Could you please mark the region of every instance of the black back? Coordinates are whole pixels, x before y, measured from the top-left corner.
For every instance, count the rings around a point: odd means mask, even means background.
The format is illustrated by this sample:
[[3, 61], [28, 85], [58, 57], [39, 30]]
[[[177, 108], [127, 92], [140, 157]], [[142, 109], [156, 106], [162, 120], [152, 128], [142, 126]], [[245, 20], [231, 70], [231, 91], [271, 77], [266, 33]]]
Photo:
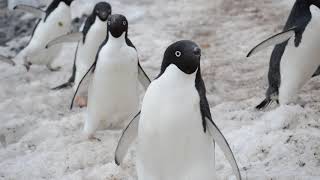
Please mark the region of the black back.
[[[308, 24], [311, 20], [312, 19], [310, 9], [309, 10], [310, 5], [318, 2], [320, 0], [296, 0], [296, 1], [293, 7], [285, 25], [283, 29], [283, 31], [285, 31], [291, 28], [296, 27], [295, 35], [295, 39], [294, 42], [296, 47], [298, 47], [303, 39], [303, 34]], [[286, 47], [288, 43], [288, 41], [282, 43], [275, 46], [272, 52], [269, 65], [268, 79], [269, 85], [266, 95], [268, 100], [269, 98], [270, 100], [270, 96], [274, 95], [278, 95], [278, 90], [281, 82], [279, 81], [281, 80], [280, 75], [280, 62]]]
[[45, 22], [49, 15], [57, 8], [60, 3], [60, 2], [64, 2], [66, 5], [70, 6], [73, 0], [53, 0], [53, 1], [48, 7], [45, 12], [46, 12], [46, 15], [44, 21]]

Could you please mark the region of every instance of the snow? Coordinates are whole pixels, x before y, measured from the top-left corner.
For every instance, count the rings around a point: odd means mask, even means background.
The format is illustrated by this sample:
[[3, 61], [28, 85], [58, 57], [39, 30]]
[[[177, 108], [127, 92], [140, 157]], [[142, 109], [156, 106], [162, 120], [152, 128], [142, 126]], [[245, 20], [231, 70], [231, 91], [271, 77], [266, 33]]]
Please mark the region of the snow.
[[[153, 78], [157, 75], [165, 48], [172, 42], [182, 39], [192, 39], [202, 47], [202, 72], [207, 88], [213, 118], [229, 142], [239, 164], [243, 178], [249, 180], [290, 180], [294, 179], [313, 180], [320, 179], [320, 111], [319, 78], [314, 78], [304, 87], [299, 95], [300, 99], [298, 104], [279, 107], [275, 106], [265, 111], [257, 111], [253, 108], [263, 99], [267, 84], [267, 69], [271, 48], [261, 52], [249, 59], [245, 58], [246, 53], [260, 41], [280, 30], [289, 13], [294, 0], [197, 0], [157, 1], [139, 0], [135, 1], [123, 0], [112, 0], [113, 13], [123, 13], [129, 18], [129, 35], [138, 50], [141, 62], [147, 74]], [[70, 112], [69, 107], [72, 96], [72, 89], [60, 91], [53, 91], [49, 89], [67, 80], [70, 75], [75, 45], [69, 44], [64, 46], [65, 50], [54, 64], [64, 66], [61, 72], [50, 72], [44, 67], [39, 66], [32, 67], [30, 72], [26, 72], [20, 61], [16, 67], [0, 64], [0, 169], [0, 179], [88, 179], [129, 180], [137, 179], [135, 168], [135, 144], [133, 146], [121, 167], [117, 167], [113, 161], [115, 148], [122, 130], [101, 130], [95, 135], [100, 138], [101, 142], [86, 140], [82, 135], [85, 109], [76, 108]], [[217, 150], [216, 164], [218, 179], [231, 179], [232, 170], [219, 149]], [[79, 0], [73, 7], [73, 17], [81, 16], [84, 12], [89, 13], [94, 1]], [[13, 40], [5, 47], [0, 48], [1, 54], [12, 54], [9, 47], [15, 47], [28, 40], [28, 37]]]

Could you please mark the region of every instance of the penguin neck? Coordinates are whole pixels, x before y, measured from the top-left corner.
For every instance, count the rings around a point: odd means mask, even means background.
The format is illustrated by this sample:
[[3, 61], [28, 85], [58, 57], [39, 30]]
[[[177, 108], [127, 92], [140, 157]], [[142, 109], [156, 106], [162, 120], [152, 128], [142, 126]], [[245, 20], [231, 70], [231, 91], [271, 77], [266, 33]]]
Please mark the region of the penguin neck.
[[182, 85], [180, 86], [189, 85], [195, 85], [195, 81], [197, 70], [193, 73], [191, 74], [187, 74], [180, 70], [176, 65], [172, 64], [170, 64], [166, 69], [162, 75], [158, 78], [161, 79], [169, 81], [173, 81], [177, 84]]
[[111, 46], [117, 48], [118, 46], [118, 48], [124, 45], [126, 41], [126, 33], [124, 32], [120, 37], [116, 38], [112, 36], [110, 32], [108, 32], [108, 41], [107, 43]]

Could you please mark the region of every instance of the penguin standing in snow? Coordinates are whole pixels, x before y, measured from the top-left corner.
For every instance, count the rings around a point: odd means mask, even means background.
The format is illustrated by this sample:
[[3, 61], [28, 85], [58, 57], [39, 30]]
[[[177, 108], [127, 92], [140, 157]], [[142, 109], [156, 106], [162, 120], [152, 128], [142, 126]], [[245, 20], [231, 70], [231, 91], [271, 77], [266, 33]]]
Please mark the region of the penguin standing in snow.
[[320, 0], [296, 0], [296, 1], [291, 11], [290, 15], [282, 32], [273, 36], [262, 42], [252, 49], [247, 56], [248, 57], [269, 46], [275, 45], [270, 60], [268, 76], [269, 87], [266, 93], [266, 99], [261, 102], [256, 108], [258, 109], [262, 109], [269, 105], [272, 101], [276, 101], [277, 103], [284, 104], [294, 103], [296, 101], [298, 92], [309, 79], [320, 74], [320, 49], [320, 41], [319, 37], [320, 27]]
[[215, 152], [214, 141], [218, 144], [223, 151], [229, 161], [238, 180], [242, 179], [241, 178], [240, 172], [232, 152], [226, 140], [219, 129], [212, 120], [209, 105], [206, 96], [206, 89], [201, 74], [200, 65], [201, 49], [192, 41], [183, 40], [170, 45], [165, 52], [159, 76], [151, 83], [147, 90], [143, 100], [141, 112], [137, 114], [124, 131], [117, 147], [115, 156], [115, 160], [118, 165], [122, 162], [124, 157], [127, 152], [130, 145], [135, 138], [138, 137], [137, 158], [137, 172], [139, 180], [161, 180], [165, 179], [184, 180], [188, 179], [193, 180], [197, 179], [206, 180], [216, 179], [215, 172]]
[[[60, 67], [52, 67], [52, 63], [59, 53], [62, 48], [57, 46], [49, 49], [45, 48], [48, 42], [56, 38], [69, 32], [71, 28], [71, 15], [70, 6], [73, 0], [54, 0], [48, 7], [46, 11], [33, 7], [25, 5], [19, 5], [13, 8], [17, 10], [22, 10], [28, 12], [32, 14], [36, 17], [40, 19], [37, 24], [33, 32], [30, 40], [27, 46], [19, 53], [15, 59], [22, 59], [25, 67], [29, 70], [32, 64], [42, 64], [47, 66], [50, 71], [56, 71], [60, 69]], [[9, 58], [4, 58], [8, 61], [13, 61]]]
[[[92, 13], [87, 19], [85, 23], [84, 27], [82, 31], [61, 36], [52, 41], [48, 43], [47, 48], [51, 48], [57, 44], [65, 42], [78, 42], [73, 67], [73, 71], [71, 76], [67, 82], [57, 87], [52, 89], [57, 90], [64, 88], [71, 87], [73, 86], [75, 91], [81, 79], [93, 63], [100, 46], [104, 40], [107, 34], [107, 19], [110, 14], [112, 10], [110, 4], [106, 2], [100, 2], [96, 4]], [[81, 107], [86, 106], [87, 96], [86, 92], [81, 92], [79, 96], [75, 98], [76, 103]]]
[[[80, 82], [73, 98], [71, 108], [72, 108], [75, 97], [84, 89], [88, 89], [88, 96], [87, 115], [84, 126], [85, 135], [90, 139], [95, 139], [94, 134], [95, 130], [101, 125], [108, 128], [120, 128], [125, 121], [122, 121], [133, 117], [133, 115], [137, 112], [139, 105], [139, 96], [138, 85], [139, 81], [146, 89], [151, 82], [139, 64], [137, 52], [134, 46], [128, 37], [128, 21], [123, 15], [115, 14], [108, 17], [107, 35], [98, 52], [95, 61]], [[89, 88], [85, 86], [89, 84]]]

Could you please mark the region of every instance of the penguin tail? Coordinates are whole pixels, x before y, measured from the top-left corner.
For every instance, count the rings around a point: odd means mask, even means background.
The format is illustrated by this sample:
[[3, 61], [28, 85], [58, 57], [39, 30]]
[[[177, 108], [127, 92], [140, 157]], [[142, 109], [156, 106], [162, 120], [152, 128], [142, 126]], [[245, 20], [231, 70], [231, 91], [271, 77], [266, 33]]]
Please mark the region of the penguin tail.
[[71, 81], [67, 82], [56, 87], [50, 89], [53, 90], [59, 90], [63, 89], [70, 88], [73, 86], [73, 82], [69, 82]]
[[267, 98], [263, 100], [260, 104], [255, 107], [257, 110], [261, 110], [265, 109], [268, 105], [271, 105], [269, 104], [273, 101], [271, 100], [273, 99]]

